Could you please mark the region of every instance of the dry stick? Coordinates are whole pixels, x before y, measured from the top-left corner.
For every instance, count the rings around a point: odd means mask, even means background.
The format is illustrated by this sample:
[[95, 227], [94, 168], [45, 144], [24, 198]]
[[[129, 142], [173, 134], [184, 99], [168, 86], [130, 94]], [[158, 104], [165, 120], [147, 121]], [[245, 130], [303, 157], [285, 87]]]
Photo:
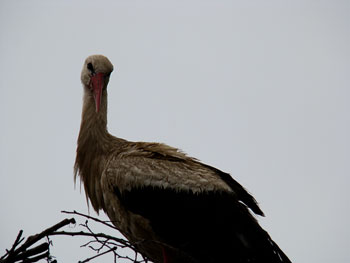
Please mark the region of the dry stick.
[[114, 240], [115, 241], [123, 245], [132, 249], [135, 249], [135, 247], [125, 240], [101, 233], [90, 233], [81, 231], [77, 232], [76, 232], [56, 231], [49, 234], [50, 236], [59, 235], [78, 236], [88, 236], [96, 238], [97, 237]]
[[[51, 235], [59, 235], [82, 236], [87, 236], [92, 237], [96, 240], [93, 241], [101, 244], [100, 248], [96, 250], [90, 246], [91, 249], [95, 250], [99, 254], [78, 262], [80, 263], [84, 263], [106, 254], [112, 252], [118, 257], [128, 259], [134, 262], [140, 262], [127, 257], [123, 257], [115, 253], [115, 250], [117, 250], [118, 246], [122, 248], [127, 247], [131, 249], [137, 253], [134, 246], [126, 240], [107, 235], [103, 233], [94, 233], [87, 224], [87, 222], [80, 225], [84, 227], [90, 232], [85, 232], [81, 231], [79, 232], [75, 232], [57, 231], [52, 233]], [[70, 214], [74, 214], [91, 219], [97, 222], [105, 225], [114, 229], [116, 229], [115, 227], [103, 221], [93, 217], [74, 211], [73, 212], [61, 211], [64, 213]], [[105, 245], [109, 249], [103, 252], [101, 254], [100, 251]], [[112, 244], [108, 244], [110, 239], [122, 245], [110, 243]], [[106, 240], [101, 240], [98, 238], [103, 238]], [[89, 244], [91, 241], [89, 241], [85, 246]], [[109, 246], [113, 244], [113, 247]], [[139, 261], [142, 262], [147, 262], [145, 261]]]
[[61, 211], [61, 213], [70, 214], [75, 214], [86, 218], [91, 219], [95, 221], [103, 224], [114, 229], [119, 230], [113, 225], [109, 224], [106, 222], [97, 218], [87, 215], [81, 213], [76, 211], [75, 209], [73, 212], [69, 211], [63, 211], [65, 210]]
[[[24, 260], [29, 258], [30, 256], [37, 255], [44, 252], [48, 250], [50, 244], [45, 242], [31, 249], [27, 250], [20, 254], [14, 257], [14, 261]], [[39, 256], [41, 256], [40, 254]]]
[[[60, 222], [36, 235], [29, 236], [25, 242], [20, 247], [16, 249], [17, 246], [22, 242], [24, 238], [21, 239], [23, 231], [21, 230], [18, 234], [16, 239], [12, 247], [5, 255], [0, 258], [0, 262], [15, 262], [21, 260], [26, 263], [35, 262], [39, 260], [49, 256], [49, 243], [44, 243], [34, 248], [26, 250], [31, 246], [37, 242], [44, 237], [52, 236], [57, 235], [80, 236], [89, 236], [94, 238], [96, 242], [98, 242], [103, 245], [99, 249], [99, 250], [106, 246], [108, 250], [99, 254], [95, 256], [84, 260], [83, 262], [87, 262], [100, 256], [108, 253], [113, 252], [115, 257], [114, 260], [116, 260], [116, 256], [120, 258], [125, 258], [131, 260], [133, 260], [129, 257], [125, 257], [118, 255], [115, 251], [118, 247], [125, 248], [123, 247], [132, 249], [135, 253], [135, 257], [134, 262], [147, 262], [147, 260], [137, 261], [136, 259], [138, 254], [134, 246], [126, 240], [107, 235], [103, 233], [94, 233], [86, 224], [82, 226], [84, 226], [88, 229], [90, 233], [84, 232], [82, 231], [78, 232], [74, 232], [56, 231], [60, 228], [71, 223], [76, 224], [74, 217], [70, 219], [65, 219]], [[77, 212], [76, 211], [72, 212], [62, 211], [64, 213], [71, 214], [75, 214], [95, 221], [117, 230], [114, 226], [96, 218]], [[116, 241], [119, 244], [114, 244], [108, 240]], [[104, 238], [104, 241], [99, 240], [98, 238]], [[38, 255], [34, 257], [30, 258], [29, 257], [34, 255]], [[41, 252], [47, 251], [45, 254]], [[109, 245], [115, 245], [112, 247]]]
[[96, 258], [103, 255], [108, 253], [112, 251], [114, 251], [119, 247], [113, 247], [106, 251], [98, 254], [89, 258], [88, 258], [83, 261], [79, 261], [79, 263], [84, 263]]
[[[50, 234], [50, 236], [57, 235], [80, 236], [85, 236], [92, 237], [96, 240], [92, 240], [103, 245], [96, 251], [100, 254], [97, 255], [78, 262], [80, 263], [87, 262], [100, 256], [108, 253], [113, 252], [115, 257], [127, 259], [134, 262], [148, 262], [145, 259], [140, 261], [136, 260], [138, 254], [135, 247], [127, 241], [123, 239], [118, 238], [102, 233], [94, 233], [85, 223], [80, 225], [87, 228], [89, 232], [80, 231], [76, 232], [56, 231]], [[124, 257], [116, 253], [115, 251], [118, 247], [125, 248], [129, 248], [135, 252], [135, 259], [128, 257]], [[103, 224], [104, 221], [98, 220], [94, 220], [97, 219], [74, 211], [73, 214], [77, 214], [81, 216], [89, 218]], [[101, 253], [99, 252], [103, 247], [104, 245], [109, 249]], [[110, 245], [108, 240], [113, 240], [121, 245], [111, 243]], [[100, 240], [97, 238], [103, 238], [106, 240]], [[85, 246], [89, 244], [92, 241], [89, 241]], [[113, 244], [113, 247], [109, 246]], [[91, 248], [94, 250], [96, 249]]]
[[27, 259], [21, 262], [22, 263], [31, 263], [36, 262], [42, 259], [47, 258], [50, 256], [50, 255], [48, 251], [44, 253], [35, 257], [33, 257], [29, 259]]
[[72, 219], [65, 219], [51, 227], [45, 230], [38, 234], [34, 235], [28, 237], [26, 241], [18, 250], [18, 252], [20, 252], [24, 250], [44, 237], [48, 236], [53, 232], [62, 227], [69, 224], [75, 224], [76, 222], [74, 218], [70, 218]]
[[[15, 242], [10, 251], [9, 251], [1, 258], [1, 262], [14, 262], [19, 260], [23, 258], [22, 255], [28, 253], [31, 255], [35, 255], [35, 250], [38, 254], [43, 252], [42, 248], [46, 245], [48, 249], [48, 243], [44, 243], [30, 250], [26, 251], [26, 249], [37, 242], [44, 237], [49, 235], [53, 232], [62, 227], [69, 224], [74, 223], [75, 225], [75, 220], [76, 219], [73, 218], [69, 219], [65, 219], [51, 227], [45, 230], [38, 234], [34, 235], [28, 237], [24, 244], [23, 244], [17, 249], [14, 248], [20, 243], [21, 243], [23, 239], [20, 240], [21, 234], [22, 236], [23, 231], [21, 230], [18, 235]], [[32, 260], [27, 262], [34, 262], [33, 259]], [[41, 258], [42, 255], [37, 256]]]
[[[135, 254], [135, 258], [134, 260], [128, 257], [126, 258], [128, 259], [135, 262], [149, 262], [141, 255], [143, 259], [142, 261], [137, 261], [136, 259], [138, 254], [139, 254], [134, 246], [130, 243], [123, 239], [120, 239], [108, 236], [108, 238], [105, 234], [105, 236], [99, 236], [97, 237], [102, 237], [106, 239], [102, 244], [102, 241], [98, 240], [96, 236], [92, 236], [97, 240], [94, 241], [99, 242], [103, 245], [97, 250], [98, 254], [100, 250], [105, 246], [110, 249], [112, 248], [108, 245], [107, 244], [109, 239], [111, 239], [122, 244], [121, 248], [127, 247], [133, 250]], [[109, 224], [105, 221], [99, 219], [76, 211], [77, 210], [73, 210], [73, 212], [69, 211], [64, 211], [63, 209], [62, 213], [69, 214], [73, 214], [93, 220], [96, 222], [101, 223], [105, 225], [118, 231], [120, 230], [113, 225]], [[84, 224], [80, 226], [86, 227], [89, 231], [90, 233], [94, 234], [92, 230], [87, 226], [87, 223]], [[119, 258], [125, 258], [117, 254], [113, 251]], [[84, 245], [85, 246], [91, 242], [91, 241]], [[92, 249], [96, 251], [96, 250], [91, 247], [90, 248]]]
[[4, 259], [7, 255], [11, 254], [15, 250], [16, 246], [22, 242], [24, 238], [21, 239], [22, 233], [23, 235], [23, 230], [20, 230], [17, 236], [15, 241], [12, 246], [10, 250], [6, 250], [6, 254], [0, 258], [0, 260]]

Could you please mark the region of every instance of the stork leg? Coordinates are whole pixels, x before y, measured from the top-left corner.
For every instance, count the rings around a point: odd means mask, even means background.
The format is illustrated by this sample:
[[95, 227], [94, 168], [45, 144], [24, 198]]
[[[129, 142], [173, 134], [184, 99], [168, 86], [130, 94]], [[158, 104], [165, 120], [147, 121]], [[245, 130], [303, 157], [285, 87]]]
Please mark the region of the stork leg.
[[163, 263], [170, 263], [168, 259], [168, 254], [167, 256], [166, 250], [163, 246], [162, 249], [163, 259]]

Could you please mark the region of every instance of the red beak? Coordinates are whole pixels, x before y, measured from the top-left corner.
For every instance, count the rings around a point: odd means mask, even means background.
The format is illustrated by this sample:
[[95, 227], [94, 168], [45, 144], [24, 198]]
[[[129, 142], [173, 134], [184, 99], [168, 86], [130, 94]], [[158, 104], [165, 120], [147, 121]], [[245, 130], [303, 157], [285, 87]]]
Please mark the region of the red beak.
[[104, 74], [102, 73], [97, 73], [91, 77], [91, 83], [93, 91], [95, 102], [96, 108], [96, 112], [99, 112], [100, 108], [102, 93], [102, 91], [104, 87]]

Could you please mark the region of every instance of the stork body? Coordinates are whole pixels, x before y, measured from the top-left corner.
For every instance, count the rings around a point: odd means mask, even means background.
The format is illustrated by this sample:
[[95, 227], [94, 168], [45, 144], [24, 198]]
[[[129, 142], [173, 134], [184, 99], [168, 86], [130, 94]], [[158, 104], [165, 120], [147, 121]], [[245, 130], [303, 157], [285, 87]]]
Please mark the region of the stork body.
[[259, 225], [249, 210], [259, 215], [263, 215], [254, 198], [237, 182], [228, 174], [188, 156], [177, 149], [164, 144], [139, 142], [132, 142], [112, 136], [107, 132], [107, 86], [113, 66], [105, 56], [94, 55], [87, 58], [84, 64], [81, 77], [84, 88], [84, 95], [82, 119], [78, 142], [75, 170], [75, 175], [79, 176], [84, 185], [87, 198], [98, 213], [102, 209], [124, 236], [144, 255], [156, 263], [177, 263], [184, 262], [203, 263], [226, 262], [291, 262], [264, 230]]

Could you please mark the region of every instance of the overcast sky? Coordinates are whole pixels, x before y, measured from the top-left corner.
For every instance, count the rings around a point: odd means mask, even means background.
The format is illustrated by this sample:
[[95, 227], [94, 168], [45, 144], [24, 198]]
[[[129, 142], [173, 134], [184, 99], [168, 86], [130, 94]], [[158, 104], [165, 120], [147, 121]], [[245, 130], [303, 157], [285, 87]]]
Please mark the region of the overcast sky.
[[[73, 166], [82, 105], [82, 88], [80, 82], [80, 72], [84, 59], [91, 54], [105, 54], [115, 66], [109, 86], [109, 131], [113, 134], [129, 140], [158, 141], [180, 148], [192, 156], [229, 173], [255, 196], [267, 217], [258, 219], [292, 261], [302, 263], [349, 263], [350, 217], [349, 193], [350, 179], [350, 88], [350, 2], [337, 0], [253, 1], [154, 0], [150, 1], [17, 1], [1, 0], [0, 5], [0, 86], [1, 90], [0, 103], [1, 131], [0, 160], [1, 189], [0, 194], [0, 255], [12, 245], [19, 229], [24, 229], [26, 236], [36, 233], [66, 217], [59, 211], [75, 209], [87, 213], [85, 193], [73, 184]], [[54, 238], [53, 254], [57, 256], [59, 262], [75, 262], [88, 254], [69, 238]]]

